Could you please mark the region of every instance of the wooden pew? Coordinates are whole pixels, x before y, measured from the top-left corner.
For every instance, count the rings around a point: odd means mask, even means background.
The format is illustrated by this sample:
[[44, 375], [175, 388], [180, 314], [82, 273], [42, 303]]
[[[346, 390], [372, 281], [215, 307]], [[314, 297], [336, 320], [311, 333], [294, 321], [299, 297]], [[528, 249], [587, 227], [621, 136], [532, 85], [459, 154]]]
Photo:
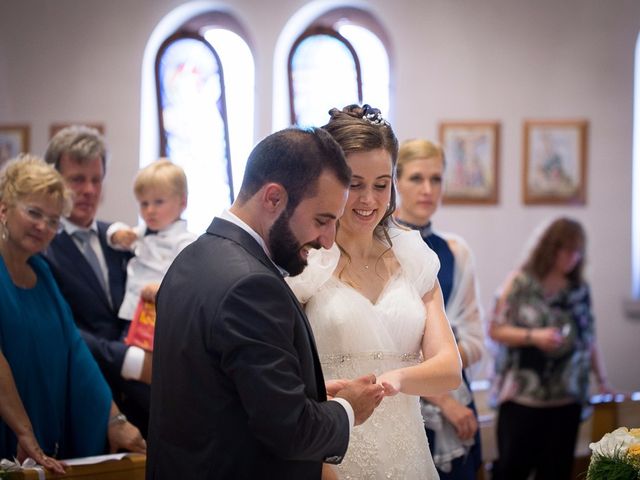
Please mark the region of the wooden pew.
[[[66, 475], [61, 475], [50, 473], [44, 474], [47, 480], [59, 479], [80, 480], [144, 480], [145, 476], [145, 468], [146, 456], [139, 454], [130, 454], [119, 460], [111, 460], [90, 465], [71, 466], [66, 468]], [[27, 470], [22, 472], [13, 472], [9, 474], [8, 480], [39, 480], [38, 472], [31, 470]]]

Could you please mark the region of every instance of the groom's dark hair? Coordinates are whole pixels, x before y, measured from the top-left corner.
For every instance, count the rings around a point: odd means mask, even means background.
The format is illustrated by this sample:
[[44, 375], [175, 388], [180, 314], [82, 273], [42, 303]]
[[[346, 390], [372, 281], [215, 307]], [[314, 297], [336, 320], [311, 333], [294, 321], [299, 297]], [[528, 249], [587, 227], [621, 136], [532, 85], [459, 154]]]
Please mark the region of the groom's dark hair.
[[315, 195], [317, 191], [317, 180], [324, 171], [330, 171], [343, 186], [348, 186], [351, 179], [351, 171], [346, 162], [344, 154], [340, 146], [329, 133], [319, 128], [302, 129], [296, 128], [289, 128], [270, 135], [257, 144], [249, 155], [241, 188], [237, 198], [241, 205], [248, 200], [264, 185], [272, 182], [280, 184], [285, 188], [288, 197], [287, 210], [292, 213], [302, 199]]

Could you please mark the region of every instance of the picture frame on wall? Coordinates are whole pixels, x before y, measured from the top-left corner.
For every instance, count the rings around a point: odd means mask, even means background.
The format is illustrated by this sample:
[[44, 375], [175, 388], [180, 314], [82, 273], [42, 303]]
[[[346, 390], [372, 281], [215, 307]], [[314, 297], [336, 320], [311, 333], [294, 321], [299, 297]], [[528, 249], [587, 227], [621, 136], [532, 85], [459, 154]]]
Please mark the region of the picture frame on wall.
[[523, 174], [522, 178], [523, 196], [523, 203], [530, 205], [542, 204], [555, 205], [582, 205], [586, 203], [588, 121], [583, 119], [573, 120], [525, 120], [523, 127]]
[[496, 121], [454, 122], [446, 121], [439, 124], [439, 139], [445, 153], [446, 166], [444, 174], [444, 185], [443, 204], [498, 204], [500, 123]]
[[93, 122], [68, 122], [66, 123], [60, 122], [49, 125], [49, 138], [51, 139], [56, 133], [64, 128], [74, 125], [81, 125], [90, 127], [96, 129], [101, 135], [105, 135], [105, 130], [104, 125], [99, 123]]
[[0, 125], [0, 170], [6, 162], [21, 153], [25, 153], [29, 152], [30, 144], [30, 129], [28, 125]]

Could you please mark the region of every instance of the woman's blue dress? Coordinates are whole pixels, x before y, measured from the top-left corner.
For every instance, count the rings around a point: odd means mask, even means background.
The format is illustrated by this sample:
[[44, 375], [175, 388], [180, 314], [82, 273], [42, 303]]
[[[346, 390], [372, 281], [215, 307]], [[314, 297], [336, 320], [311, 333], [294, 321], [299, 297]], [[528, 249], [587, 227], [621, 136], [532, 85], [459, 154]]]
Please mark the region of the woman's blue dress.
[[[39, 254], [28, 259], [37, 277], [36, 285], [29, 289], [17, 287], [12, 280], [3, 260], [0, 256], [0, 348], [11, 368], [18, 391], [33, 426], [36, 437], [46, 454], [60, 458], [80, 457], [104, 453], [106, 445], [106, 433], [112, 397], [110, 390], [94, 359], [76, 327], [69, 307], [63, 298], [46, 262]], [[16, 452], [16, 437], [4, 422], [0, 420], [0, 458], [13, 458]]]

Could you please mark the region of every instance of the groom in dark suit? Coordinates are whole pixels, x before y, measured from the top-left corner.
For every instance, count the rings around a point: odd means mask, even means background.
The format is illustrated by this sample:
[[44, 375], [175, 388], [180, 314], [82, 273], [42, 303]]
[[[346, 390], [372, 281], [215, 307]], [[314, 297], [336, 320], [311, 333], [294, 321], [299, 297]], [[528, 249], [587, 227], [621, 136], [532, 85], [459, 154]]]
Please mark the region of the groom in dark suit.
[[166, 275], [158, 295], [152, 384], [147, 479], [216, 479], [321, 479], [322, 462], [339, 463], [347, 450], [350, 428], [366, 420], [384, 395], [373, 374], [331, 387], [329, 402], [311, 328], [299, 303], [282, 276], [299, 274], [306, 265], [308, 249], [333, 246], [337, 221], [344, 209], [351, 174], [339, 145], [324, 131], [289, 129], [268, 136], [255, 147], [248, 160], [241, 190], [233, 206], [214, 219], [207, 232], [178, 256]]

